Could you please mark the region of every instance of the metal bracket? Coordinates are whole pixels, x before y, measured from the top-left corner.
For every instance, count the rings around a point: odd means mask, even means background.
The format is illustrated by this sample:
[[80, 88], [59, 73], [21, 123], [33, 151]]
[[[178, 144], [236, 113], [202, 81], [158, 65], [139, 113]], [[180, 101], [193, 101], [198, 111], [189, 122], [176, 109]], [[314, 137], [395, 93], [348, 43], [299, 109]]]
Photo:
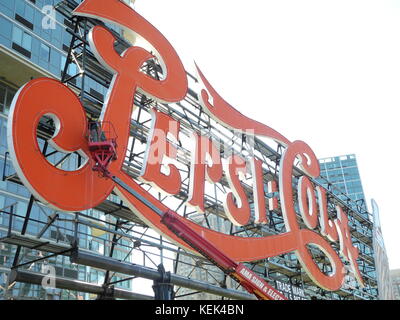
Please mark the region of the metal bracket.
[[154, 283], [153, 288], [155, 295], [155, 300], [173, 300], [174, 298], [173, 284], [171, 282], [171, 274], [170, 272], [166, 272], [164, 267], [162, 263], [158, 266], [158, 270], [161, 276], [161, 280], [155, 280]]
[[115, 300], [114, 290], [114, 286], [112, 285], [103, 285], [103, 293], [99, 294], [96, 300]]
[[47, 223], [46, 224], [42, 229], [37, 236], [38, 239], [40, 239], [43, 235], [54, 222], [59, 218], [59, 214], [53, 213], [55, 214], [50, 215], [47, 219]]

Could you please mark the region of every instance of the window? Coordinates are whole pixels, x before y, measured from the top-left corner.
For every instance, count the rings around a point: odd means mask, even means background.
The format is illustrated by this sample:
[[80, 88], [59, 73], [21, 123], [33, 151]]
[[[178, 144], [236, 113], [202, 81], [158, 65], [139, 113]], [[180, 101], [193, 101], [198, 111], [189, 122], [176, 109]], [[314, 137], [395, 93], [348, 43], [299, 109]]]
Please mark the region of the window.
[[12, 39], [14, 43], [16, 43], [20, 45], [22, 44], [23, 32], [20, 28], [14, 26], [13, 31]]
[[9, 88], [7, 90], [6, 104], [5, 104], [6, 106], [7, 111], [10, 107], [13, 99], [16, 93], [16, 91]]
[[[69, 76], [73, 76], [77, 74], [78, 73], [78, 69], [75, 63], [74, 62], [70, 62], [68, 68], [67, 73]], [[62, 56], [61, 59], [61, 74], [62, 76], [67, 59], [65, 56]]]
[[31, 52], [32, 38], [28, 33], [19, 28], [15, 26], [14, 27], [12, 37], [13, 45], [13, 49], [30, 58], [31, 54], [29, 53]]
[[31, 51], [31, 47], [32, 37], [28, 34], [24, 32], [23, 34], [22, 43], [22, 47], [27, 50], [30, 51]]
[[40, 51], [40, 58], [42, 61], [49, 62], [50, 60], [50, 47], [42, 43], [41, 42]]
[[33, 22], [34, 18], [34, 8], [28, 4], [23, 2], [17, 2], [16, 9], [16, 13], [21, 16], [25, 19], [31, 22]]
[[32, 30], [33, 30], [34, 24], [33, 26], [34, 16], [34, 8], [23, 1], [17, 1], [16, 4], [15, 20], [22, 24], [26, 27]]
[[63, 72], [65, 67], [66, 62], [66, 58], [67, 57], [63, 56], [61, 58], [61, 64], [60, 68], [61, 72]]
[[[5, 201], [4, 196], [0, 196], [0, 209], [3, 209], [5, 207], [4, 203]], [[3, 216], [7, 214], [1, 213], [0, 214], [0, 225], [4, 224], [3, 223]]]
[[12, 100], [16, 92], [7, 86], [0, 84], [0, 112], [7, 114], [8, 114], [9, 109], [12, 102]]
[[6, 93], [6, 88], [0, 85], [0, 112], [3, 112], [4, 110], [5, 101]]

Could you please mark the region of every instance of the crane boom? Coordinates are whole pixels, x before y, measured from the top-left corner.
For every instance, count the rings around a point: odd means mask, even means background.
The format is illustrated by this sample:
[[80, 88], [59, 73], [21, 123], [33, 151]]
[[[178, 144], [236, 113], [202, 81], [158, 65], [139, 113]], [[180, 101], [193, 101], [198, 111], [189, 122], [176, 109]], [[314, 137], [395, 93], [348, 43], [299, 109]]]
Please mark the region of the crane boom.
[[226, 273], [237, 281], [250, 293], [254, 294], [259, 300], [287, 300], [287, 298], [242, 263], [238, 263], [231, 259], [223, 252], [217, 248], [210, 242], [199, 234], [191, 229], [188, 225], [183, 222], [181, 217], [175, 212], [171, 210], [169, 210], [163, 214], [161, 220], [170, 230], [194, 249], [200, 253]]

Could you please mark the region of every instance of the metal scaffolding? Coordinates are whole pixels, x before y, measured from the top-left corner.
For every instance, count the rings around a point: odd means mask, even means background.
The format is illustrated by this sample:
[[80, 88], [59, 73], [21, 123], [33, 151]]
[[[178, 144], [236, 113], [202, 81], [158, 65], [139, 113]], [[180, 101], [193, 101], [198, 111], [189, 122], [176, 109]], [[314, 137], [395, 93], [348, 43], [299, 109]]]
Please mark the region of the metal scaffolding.
[[[166, 282], [174, 286], [173, 298], [205, 298], [254, 299], [204, 258], [178, 247], [158, 234], [130, 210], [116, 195], [113, 194], [91, 211], [67, 213], [49, 210], [31, 195], [28, 206], [22, 210], [15, 204], [1, 210], [2, 219], [8, 219], [8, 227], [1, 227], [1, 242], [16, 248], [9, 278], [9, 286], [16, 282], [40, 285], [45, 275], [40, 271], [44, 263], [57, 263], [58, 256], [69, 257], [72, 266], [86, 266], [105, 272], [102, 285], [56, 275], [56, 288], [93, 294], [100, 298], [139, 299], [152, 299], [152, 297], [117, 287], [121, 282], [131, 282], [133, 288], [138, 278], [152, 280], [155, 286]], [[161, 104], [140, 93], [136, 92], [134, 102], [136, 109], [132, 115], [129, 144], [123, 170], [137, 181], [142, 166], [150, 128], [150, 108], [164, 112], [181, 123], [181, 135], [188, 138], [192, 132], [205, 134], [224, 145], [224, 150], [238, 154], [253, 154], [263, 162], [264, 183], [278, 179], [280, 159], [284, 150], [281, 145], [255, 138], [252, 143], [243, 136], [225, 128], [213, 120], [202, 110], [196, 93], [190, 89], [182, 102], [170, 104]], [[329, 218], [336, 218], [335, 205], [340, 204], [348, 215], [353, 241], [360, 251], [358, 262], [366, 287], [362, 288], [348, 284], [337, 292], [329, 292], [317, 287], [302, 269], [295, 255], [291, 253], [245, 264], [273, 285], [279, 281], [303, 288], [308, 298], [315, 297], [319, 299], [378, 299], [372, 240], [372, 223], [367, 217], [364, 206], [354, 204], [351, 199], [344, 201], [334, 194], [330, 183], [327, 191]], [[205, 201], [206, 214], [200, 214], [184, 204], [188, 197], [190, 170], [190, 151], [182, 145], [174, 145], [178, 150], [179, 171], [182, 177], [182, 190], [177, 196], [164, 196], [149, 185], [145, 185], [146, 190], [186, 218], [199, 224], [233, 236], [258, 237], [278, 234], [286, 231], [280, 208], [269, 211], [269, 224], [255, 226], [253, 217], [248, 225], [241, 227], [233, 226], [224, 212], [222, 200], [229, 187], [225, 178], [206, 190]], [[112, 75], [96, 60], [87, 42], [87, 34], [91, 27], [103, 23], [94, 19], [75, 17], [70, 13], [78, 4], [71, 0], [64, 0], [56, 8], [67, 20], [67, 30], [72, 36], [61, 80], [78, 94], [86, 112], [95, 118], [99, 116], [105, 98], [101, 93], [89, 87], [88, 82], [93, 81], [105, 88], [110, 86]], [[54, 131], [52, 120], [43, 118], [38, 129], [38, 138], [42, 147], [43, 155], [57, 167], [80, 166], [83, 161], [78, 153], [62, 154], [51, 148], [47, 142]], [[161, 69], [154, 58], [144, 63], [143, 70], [157, 79], [160, 75]], [[317, 249], [310, 249], [321, 269], [328, 272], [331, 267], [325, 255]], [[9, 183], [22, 184], [15, 172], [6, 169], [8, 157], [6, 153], [2, 180]], [[121, 52], [130, 46], [117, 31], [110, 29], [117, 38], [116, 49]], [[298, 180], [304, 173], [295, 166], [293, 182], [296, 186]], [[244, 186], [249, 199], [253, 199], [251, 185], [245, 181]], [[193, 86], [198, 80], [188, 73], [189, 84]], [[39, 212], [39, 217], [33, 218], [31, 214], [33, 208]], [[172, 273], [167, 274], [162, 266], [166, 266]], [[322, 185], [314, 179], [314, 185]], [[305, 226], [299, 217], [300, 226]], [[76, 74], [69, 74], [72, 69]]]

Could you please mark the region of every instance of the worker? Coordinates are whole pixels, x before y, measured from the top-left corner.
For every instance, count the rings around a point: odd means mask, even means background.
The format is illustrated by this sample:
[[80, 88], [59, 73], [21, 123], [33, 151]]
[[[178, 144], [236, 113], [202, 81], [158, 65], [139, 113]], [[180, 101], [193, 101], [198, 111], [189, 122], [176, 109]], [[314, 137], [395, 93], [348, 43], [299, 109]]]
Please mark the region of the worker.
[[101, 129], [101, 124], [99, 120], [93, 117], [88, 113], [87, 112], [87, 116], [89, 120], [88, 123], [90, 137], [90, 141], [93, 142], [106, 141], [106, 137], [104, 133]]
[[99, 134], [98, 129], [99, 131], [99, 126], [97, 121], [90, 120], [89, 123], [89, 127], [90, 141], [93, 142], [98, 142], [99, 140]]

